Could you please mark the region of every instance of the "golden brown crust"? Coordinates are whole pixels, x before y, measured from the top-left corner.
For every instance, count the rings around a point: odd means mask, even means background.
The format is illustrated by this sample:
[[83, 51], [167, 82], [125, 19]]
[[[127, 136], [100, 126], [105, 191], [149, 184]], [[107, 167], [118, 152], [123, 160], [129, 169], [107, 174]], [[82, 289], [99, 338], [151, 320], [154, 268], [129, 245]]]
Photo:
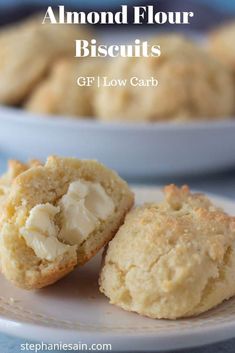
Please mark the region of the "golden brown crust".
[[[8, 168], [6, 172], [0, 177], [0, 208], [2, 209], [3, 206], [10, 190], [10, 188], [15, 178], [22, 173], [32, 167], [36, 166], [41, 165], [40, 161], [36, 160], [31, 160], [27, 163], [23, 163], [17, 160], [9, 160], [8, 163]], [[0, 218], [1, 220], [1, 215]]]
[[235, 218], [231, 217], [215, 206], [202, 194], [192, 194], [187, 186], [179, 188], [173, 185], [165, 187], [165, 198], [160, 204], [148, 204], [137, 208], [127, 215], [125, 222], [109, 245], [100, 277], [100, 290], [109, 298], [111, 303], [115, 304], [129, 311], [134, 311], [140, 314], [154, 318], [176, 319], [182, 317], [197, 315], [217, 305], [235, 294], [235, 284], [233, 280], [235, 269]]

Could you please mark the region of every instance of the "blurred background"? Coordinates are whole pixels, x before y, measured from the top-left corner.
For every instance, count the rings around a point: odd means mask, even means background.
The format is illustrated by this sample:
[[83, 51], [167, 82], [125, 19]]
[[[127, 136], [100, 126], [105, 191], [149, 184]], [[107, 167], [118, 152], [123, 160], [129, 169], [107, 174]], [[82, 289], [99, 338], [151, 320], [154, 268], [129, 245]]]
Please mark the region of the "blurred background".
[[[56, 45], [61, 46], [61, 53], [49, 60], [40, 76], [28, 85], [29, 89], [22, 97], [12, 102], [4, 98], [0, 102], [0, 115], [2, 119], [2, 127], [0, 133], [0, 163], [5, 166], [6, 158], [16, 158], [25, 160], [34, 157], [41, 159], [52, 153], [98, 159], [131, 180], [141, 177], [144, 183], [150, 177], [202, 174], [235, 167], [235, 127], [234, 120], [228, 121], [234, 115], [229, 107], [217, 114], [223, 104], [222, 96], [226, 95], [228, 85], [234, 87], [232, 82], [234, 69], [230, 70], [230, 85], [216, 79], [223, 72], [222, 61], [219, 70], [212, 70], [211, 79], [209, 74], [212, 63], [208, 64], [198, 53], [193, 56], [189, 52], [189, 59], [179, 58], [185, 68], [189, 64], [190, 69], [186, 80], [181, 76], [175, 79], [181, 89], [177, 90], [170, 84], [164, 96], [166, 101], [184, 91], [185, 86], [190, 82], [188, 92], [197, 92], [194, 98], [189, 98], [188, 105], [173, 109], [174, 113], [159, 113], [160, 119], [156, 112], [157, 107], [161, 105], [157, 95], [151, 100], [154, 112], [144, 114], [147, 110], [144, 101], [150, 91], [142, 91], [143, 95], [135, 97], [124, 103], [123, 112], [118, 111], [114, 119], [125, 115], [125, 107], [134, 102], [136, 109], [131, 118], [136, 123], [138, 114], [143, 116], [140, 121], [148, 124], [143, 128], [134, 123], [130, 128], [126, 125], [100, 125], [111, 121], [110, 112], [99, 111], [99, 106], [94, 107], [99, 96], [78, 88], [76, 84], [77, 73], [81, 74], [79, 65], [73, 69], [74, 65], [70, 61], [74, 55], [74, 39], [78, 39], [78, 33], [69, 33], [77, 26], [68, 26], [69, 30], [62, 26], [50, 26], [43, 29], [40, 16], [37, 25], [40, 31], [46, 30], [43, 35]], [[154, 5], [156, 11], [193, 11], [194, 15], [189, 25], [171, 25], [109, 26], [103, 25], [91, 26], [91, 36], [105, 43], [120, 44], [136, 38], [147, 37], [166, 31], [172, 34], [184, 32], [201, 47], [206, 47], [211, 31], [222, 24], [235, 18], [235, 0], [137, 0], [133, 1], [111, 0], [52, 0], [0, 0], [0, 26], [11, 24], [40, 11], [44, 13], [49, 5], [55, 7], [62, 4], [66, 6], [65, 10], [84, 11], [118, 11], [123, 4], [140, 6]], [[32, 43], [28, 35], [32, 30], [32, 26], [25, 37], [23, 30], [16, 35], [21, 36], [19, 49], [20, 58], [9, 71], [7, 60], [1, 68], [0, 80], [4, 97], [4, 87], [14, 88], [15, 73], [25, 70], [22, 80], [23, 84], [30, 68], [37, 72], [37, 55], [47, 56], [42, 47], [39, 53], [31, 53]], [[192, 106], [194, 117], [188, 126], [182, 116], [181, 126], [173, 125], [178, 111], [183, 112]], [[8, 47], [2, 47], [3, 55], [15, 57], [13, 40]], [[115, 106], [114, 98], [119, 94], [113, 93], [113, 97], [105, 96], [106, 102], [103, 106]], [[194, 67], [198, 67], [201, 73], [203, 68], [207, 74], [197, 81], [198, 74], [194, 75]], [[59, 59], [68, 55], [65, 69], [60, 69]], [[228, 53], [233, 46], [233, 36], [225, 42]], [[59, 76], [61, 71], [65, 70], [70, 78], [70, 83]], [[209, 111], [203, 108], [204, 96], [208, 98]], [[156, 63], [155, 71], [151, 73], [156, 76], [161, 74]], [[60, 110], [60, 104], [63, 100], [67, 102], [67, 107]], [[85, 65], [93, 69], [96, 64], [96, 60]], [[27, 104], [31, 102], [40, 102], [40, 108]], [[10, 107], [27, 109], [9, 110], [5, 109], [6, 104]], [[148, 63], [144, 63], [145, 71], [149, 73]], [[12, 72], [6, 81], [4, 66], [7, 73]], [[234, 105], [229, 91], [229, 105]], [[84, 102], [90, 107], [80, 110]], [[150, 123], [167, 123], [162, 127]], [[54, 67], [58, 68], [58, 74], [53, 75]], [[41, 93], [41, 87], [45, 87], [44, 97]], [[202, 102], [196, 111], [197, 100]], [[77, 120], [66, 119], [73, 115]], [[74, 105], [74, 111], [71, 115], [72, 101]], [[100, 71], [107, 68], [107, 61]], [[172, 79], [171, 70], [168, 68], [168, 74]], [[122, 122], [128, 124], [128, 116]], [[179, 56], [176, 52], [174, 63]], [[209, 100], [212, 93], [214, 100]], [[172, 124], [167, 124], [168, 117]], [[217, 85], [212, 82], [222, 82]], [[17, 94], [22, 89], [20, 85]], [[106, 113], [107, 119], [102, 119]], [[9, 54], [4, 54], [5, 49]]]
[[[120, 4], [124, 4], [125, 3], [121, 1], [117, 0], [101, 0], [103, 1], [95, 0], [79, 0], [81, 1], [73, 0], [63, 0], [63, 4], [67, 4], [71, 5], [72, 4], [76, 6], [87, 6], [87, 5], [91, 6], [95, 5], [96, 6], [110, 6]], [[200, 4], [200, 3], [205, 5], [206, 4], [214, 8], [218, 8], [224, 11], [229, 11], [234, 10], [235, 12], [235, 1], [231, 0], [222, 0], [224, 1], [218, 0], [194, 0], [195, 3]], [[28, 4], [32, 3], [30, 0], [0, 0], [0, 4], [1, 6], [13, 4], [13, 5], [17, 4], [20, 5], [24, 3], [24, 4]], [[39, 3], [48, 5], [50, 3], [55, 5], [56, 1], [38, 0], [33, 1], [33, 3], [35, 3]], [[125, 4], [132, 3], [136, 4], [136, 3], [141, 1], [134, 1], [134, 2], [130, 0], [128, 1], [126, 0]], [[174, 1], [176, 3], [177, 1], [178, 0]], [[186, 0], [186, 4], [188, 1]]]
[[[226, 95], [227, 87], [232, 86], [224, 105], [233, 105], [233, 74], [234, 69], [230, 70], [230, 83], [215, 80], [224, 69], [221, 62], [218, 70], [210, 71], [213, 62], [209, 63], [200, 54], [178, 57], [183, 67], [189, 65], [189, 73], [185, 81], [182, 76], [175, 78], [181, 89], [176, 89], [170, 84], [164, 96], [166, 101], [184, 91], [186, 84], [190, 87], [186, 92], [198, 92], [190, 98], [172, 113], [159, 113], [160, 119], [155, 110], [139, 120], [147, 125], [143, 128], [138, 126], [137, 115], [147, 111], [144, 101], [150, 91], [143, 91], [141, 96], [132, 91], [132, 98], [123, 104], [123, 111], [115, 116], [117, 123], [122, 112], [125, 116], [125, 107], [135, 102], [136, 108], [132, 118], [134, 123], [131, 127], [127, 125], [110, 125], [110, 111], [106, 114], [108, 119], [102, 119], [106, 112], [94, 106], [98, 95], [79, 90], [76, 84], [76, 76], [80, 69], [79, 65], [73, 69], [74, 63], [70, 62], [74, 55], [74, 39], [78, 39], [78, 32], [65, 34], [77, 26], [54, 26], [42, 29], [41, 16], [38, 22], [39, 32], [45, 30], [43, 35], [56, 45], [61, 46], [60, 53], [47, 62], [41, 75], [28, 85], [27, 92], [20, 98], [12, 102], [4, 98], [0, 102], [0, 115], [2, 119], [2, 127], [0, 133], [0, 160], [5, 165], [6, 158], [16, 158], [25, 160], [34, 157], [41, 159], [52, 153], [98, 159], [131, 180], [141, 177], [143, 182], [147, 182], [147, 177], [171, 177], [217, 172], [235, 167], [235, 128], [234, 119], [228, 120], [235, 115], [230, 108], [217, 113], [223, 105], [222, 95]], [[58, 0], [0, 0], [0, 25], [4, 26], [15, 22], [40, 11], [44, 14], [48, 5], [57, 6], [63, 4], [67, 10], [82, 11], [118, 11], [122, 4], [141, 6], [154, 5], [156, 11], [194, 11], [194, 16], [189, 25], [172, 25], [112, 26], [100, 25], [91, 28], [91, 36], [105, 43], [116, 43], [125, 42], [143, 36], [149, 37], [165, 31], [175, 33], [184, 32], [196, 40], [197, 45], [204, 48], [212, 30], [235, 18], [235, 0], [137, 0], [133, 1], [111, 0]], [[33, 46], [28, 35], [32, 28], [25, 35], [23, 30], [18, 34], [21, 44], [18, 49], [20, 56], [18, 64], [14, 62], [10, 71], [6, 60], [4, 66], [7, 73], [13, 72], [5, 82], [5, 72], [1, 66], [2, 74], [0, 81], [3, 87], [14, 86], [15, 73], [25, 69], [23, 84], [29, 68], [37, 72], [37, 55], [47, 56], [47, 51], [40, 50], [39, 54], [28, 49]], [[184, 113], [190, 105], [195, 116], [188, 119], [191, 125], [186, 125], [183, 114], [181, 125], [174, 126], [174, 118], [178, 119], [177, 114], [178, 110]], [[71, 76], [69, 82], [60, 77], [60, 70], [59, 59], [66, 56], [68, 60], [64, 70]], [[111, 99], [109, 95], [105, 96], [106, 102], [103, 107], [115, 105], [114, 98], [119, 95], [114, 93]], [[162, 98], [158, 102], [157, 89], [155, 98], [150, 101], [156, 111]], [[6, 50], [12, 59], [15, 55], [13, 42]], [[233, 46], [233, 37], [226, 42], [228, 53]], [[30, 106], [31, 98], [33, 102], [40, 101], [40, 108]], [[204, 96], [208, 98], [209, 113], [204, 107]], [[161, 74], [156, 63], [153, 74], [157, 76]], [[64, 110], [59, 106], [62, 101], [69, 102]], [[74, 103], [76, 110], [71, 114], [71, 105], [69, 99]], [[85, 101], [89, 109], [79, 109]], [[148, 63], [144, 63], [145, 71], [149, 74]], [[203, 68], [206, 73], [197, 82]], [[96, 63], [90, 61], [87, 66], [94, 67]], [[54, 67], [58, 68], [58, 74], [53, 75]], [[199, 75], [195, 74], [194, 67], [199, 68]], [[197, 112], [197, 101], [202, 102]], [[6, 105], [17, 110], [6, 110]], [[167, 72], [172, 79], [171, 67]], [[66, 119], [73, 115], [77, 120]], [[122, 122], [128, 124], [128, 116]], [[46, 89], [41, 96], [41, 87]], [[108, 67], [106, 62], [101, 71]], [[175, 53], [174, 63], [179, 55]], [[158, 121], [160, 125], [150, 125]], [[74, 96], [68, 94], [74, 90]], [[177, 51], [181, 52], [180, 43]], [[215, 97], [211, 101], [209, 95]], [[193, 59], [198, 56], [198, 61]]]

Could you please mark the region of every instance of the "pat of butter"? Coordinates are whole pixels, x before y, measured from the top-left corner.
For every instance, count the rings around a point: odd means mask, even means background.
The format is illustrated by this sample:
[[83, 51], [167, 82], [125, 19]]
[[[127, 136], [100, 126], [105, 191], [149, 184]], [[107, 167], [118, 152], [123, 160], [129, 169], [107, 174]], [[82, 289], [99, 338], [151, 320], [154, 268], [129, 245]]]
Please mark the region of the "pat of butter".
[[70, 184], [67, 194], [62, 197], [60, 204], [62, 214], [63, 226], [59, 235], [59, 238], [64, 240], [70, 244], [81, 244], [95, 229], [99, 225], [100, 221], [104, 221], [115, 211], [115, 206], [112, 199], [107, 194], [103, 187], [99, 183], [95, 183], [84, 181], [76, 181]]
[[59, 213], [60, 209], [59, 207], [56, 207], [48, 203], [46, 204], [41, 204], [37, 205], [31, 210], [28, 218], [25, 225], [26, 229], [30, 229], [38, 232], [46, 236], [51, 236], [56, 237], [58, 233], [58, 229], [56, 226], [54, 222], [54, 218], [57, 213]]
[[51, 261], [55, 260], [59, 256], [71, 250], [72, 246], [64, 244], [57, 239], [57, 236], [59, 231], [57, 226], [55, 225], [54, 220], [55, 215], [60, 212], [60, 208], [47, 203], [48, 204], [41, 204], [36, 206], [31, 210], [28, 218], [26, 222], [25, 227], [21, 228], [20, 232], [22, 236], [25, 240], [27, 245], [28, 246], [33, 249], [37, 257]]

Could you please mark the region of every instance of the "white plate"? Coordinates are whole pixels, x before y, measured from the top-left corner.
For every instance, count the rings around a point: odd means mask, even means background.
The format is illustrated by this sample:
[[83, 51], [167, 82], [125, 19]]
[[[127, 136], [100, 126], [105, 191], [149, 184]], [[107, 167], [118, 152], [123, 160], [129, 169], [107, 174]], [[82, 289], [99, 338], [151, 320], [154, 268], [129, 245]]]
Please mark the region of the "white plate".
[[235, 166], [235, 120], [226, 120], [219, 122], [192, 122], [187, 124], [165, 123], [145, 123], [141, 124], [121, 123], [103, 123], [92, 120], [81, 120], [62, 117], [48, 117], [27, 113], [22, 110], [0, 107], [0, 153], [4, 152], [9, 156], [25, 159], [30, 157], [43, 159], [52, 154], [76, 156], [83, 158], [95, 158], [127, 177], [141, 177], [171, 175], [206, 172], [229, 168]]
[[[88, 344], [97, 343], [105, 343], [112, 344], [113, 351], [158, 351], [196, 346], [227, 339], [235, 336], [235, 299], [230, 300], [210, 311], [196, 318], [175, 321], [157, 320], [142, 317], [134, 313], [129, 313], [109, 304], [107, 298], [99, 293], [97, 282], [100, 265], [100, 255], [82, 268], [75, 271], [64, 279], [54, 285], [36, 292], [28, 292], [15, 288], [1, 277], [0, 290], [0, 331], [28, 339], [32, 339], [47, 342], [54, 342], [75, 343], [80, 342]], [[162, 196], [159, 189], [150, 188], [146, 189], [137, 188], [136, 193], [138, 203], [149, 201], [159, 200]], [[213, 197], [215, 203], [222, 207], [231, 214], [235, 214], [235, 203], [226, 199]]]

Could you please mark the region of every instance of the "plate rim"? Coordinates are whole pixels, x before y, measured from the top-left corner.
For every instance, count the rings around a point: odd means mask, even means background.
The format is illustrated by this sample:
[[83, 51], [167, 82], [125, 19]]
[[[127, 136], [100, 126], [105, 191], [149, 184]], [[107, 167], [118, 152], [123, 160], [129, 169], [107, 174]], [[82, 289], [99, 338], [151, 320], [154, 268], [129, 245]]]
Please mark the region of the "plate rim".
[[204, 119], [198, 121], [194, 120], [182, 123], [174, 121], [160, 122], [127, 122], [119, 121], [109, 122], [97, 120], [91, 117], [74, 118], [70, 116], [63, 116], [34, 113], [25, 110], [21, 108], [11, 107], [4, 105], [0, 105], [0, 120], [16, 123], [22, 123], [30, 125], [45, 125], [54, 127], [57, 126], [64, 127], [94, 129], [109, 130], [132, 131], [184, 131], [186, 132], [193, 129], [196, 130], [209, 130], [213, 129], [215, 130], [223, 128], [228, 129], [235, 128], [235, 116], [229, 116], [224, 119], [218, 120]]

